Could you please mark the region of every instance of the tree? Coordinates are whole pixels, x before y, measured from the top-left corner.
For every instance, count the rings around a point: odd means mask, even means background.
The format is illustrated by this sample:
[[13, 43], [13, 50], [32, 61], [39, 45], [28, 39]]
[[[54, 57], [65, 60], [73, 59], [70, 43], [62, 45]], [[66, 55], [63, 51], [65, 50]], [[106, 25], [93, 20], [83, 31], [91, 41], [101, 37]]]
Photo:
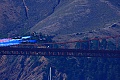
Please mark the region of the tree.
[[86, 50], [90, 49], [89, 48], [89, 39], [90, 38], [86, 37], [82, 39], [84, 40], [81, 44], [81, 49]]
[[94, 37], [96, 38], [90, 41], [90, 49], [94, 50], [98, 50], [99, 48], [100, 41], [99, 41], [98, 37]]
[[81, 43], [79, 42], [77, 42], [75, 46], [76, 49], [81, 49]]
[[107, 45], [107, 49], [110, 50], [115, 50], [116, 49], [116, 45], [111, 41], [108, 41]]
[[107, 46], [107, 42], [106, 39], [102, 39], [102, 41], [100, 43], [100, 49], [105, 50], [106, 50]]

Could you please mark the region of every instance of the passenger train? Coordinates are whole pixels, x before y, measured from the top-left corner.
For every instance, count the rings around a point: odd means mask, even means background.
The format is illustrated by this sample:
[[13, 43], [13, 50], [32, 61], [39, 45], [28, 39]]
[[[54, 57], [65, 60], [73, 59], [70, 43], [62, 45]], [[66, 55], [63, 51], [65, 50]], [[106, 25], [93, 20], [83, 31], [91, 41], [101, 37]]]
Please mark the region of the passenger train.
[[24, 43], [36, 43], [37, 41], [36, 40], [32, 40], [31, 37], [32, 36], [23, 36], [25, 37], [20, 37], [10, 38], [0, 39], [0, 47], [8, 46], [21, 44]]

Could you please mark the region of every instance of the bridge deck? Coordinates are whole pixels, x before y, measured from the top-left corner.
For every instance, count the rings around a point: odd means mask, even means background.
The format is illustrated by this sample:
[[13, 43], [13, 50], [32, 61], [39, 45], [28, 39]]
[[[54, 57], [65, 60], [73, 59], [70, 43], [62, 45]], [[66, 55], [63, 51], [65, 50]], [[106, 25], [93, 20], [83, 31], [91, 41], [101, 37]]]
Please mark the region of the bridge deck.
[[0, 55], [32, 55], [47, 56], [69, 56], [84, 57], [113, 57], [120, 58], [120, 50], [87, 50], [73, 49], [57, 49], [43, 48], [19, 48], [5, 47], [0, 47]]

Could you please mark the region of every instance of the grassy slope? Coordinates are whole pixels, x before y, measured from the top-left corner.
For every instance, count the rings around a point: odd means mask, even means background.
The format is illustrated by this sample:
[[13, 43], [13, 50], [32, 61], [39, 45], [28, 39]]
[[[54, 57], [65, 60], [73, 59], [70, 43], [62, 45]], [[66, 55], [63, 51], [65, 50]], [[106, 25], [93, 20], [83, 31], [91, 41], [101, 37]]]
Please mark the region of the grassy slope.
[[0, 0], [0, 33], [1, 31], [0, 35], [0, 39], [2, 37], [8, 37], [6, 36], [13, 37], [23, 34], [29, 29], [34, 26], [34, 25], [48, 16], [52, 13], [53, 13], [53, 8], [58, 4], [58, 0], [33, 0], [27, 1], [29, 0], [24, 0], [29, 10], [28, 9], [28, 13], [26, 13], [25, 8], [25, 6], [23, 4], [23, 0], [15, 1], [17, 0]]
[[93, 0], [69, 0], [65, 2], [63, 2], [61, 1], [59, 5], [56, 8], [53, 14], [52, 14], [48, 17], [41, 21], [33, 27], [31, 28], [30, 32], [36, 31], [37, 32], [41, 32], [50, 34], [54, 33], [52, 34], [69, 34], [83, 31], [87, 31], [95, 29], [98, 29], [104, 27], [109, 24], [111, 24], [115, 22], [118, 22], [120, 17], [117, 13], [116, 10], [113, 9], [107, 4], [103, 2], [101, 2], [97, 0], [93, 1]]

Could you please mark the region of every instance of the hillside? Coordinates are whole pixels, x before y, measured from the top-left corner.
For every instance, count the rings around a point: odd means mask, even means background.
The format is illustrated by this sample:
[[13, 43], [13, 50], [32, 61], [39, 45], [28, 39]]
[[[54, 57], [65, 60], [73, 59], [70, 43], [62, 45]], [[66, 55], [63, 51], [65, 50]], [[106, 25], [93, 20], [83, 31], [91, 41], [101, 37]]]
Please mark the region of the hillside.
[[29, 0], [18, 0], [20, 1], [12, 0], [0, 0], [0, 30], [1, 34], [0, 32], [0, 37], [12, 37], [20, 35], [22, 35], [28, 30], [32, 27], [38, 22], [44, 19], [53, 13], [54, 9], [54, 8], [58, 3], [59, 5], [59, 0], [33, 0], [27, 1]]
[[25, 56], [9, 55], [5, 55], [1, 56], [0, 54], [0, 80], [48, 80], [49, 70], [50, 65], [52, 68], [52, 80], [85, 80], [89, 79], [90, 80], [119, 80], [120, 78], [119, 74], [120, 64], [120, 59], [118, 58], [102, 58], [78, 57], [56, 57], [58, 56], [52, 57], [46, 57], [46, 58], [42, 56]]
[[[96, 29], [94, 30], [99, 29], [105, 27], [114, 23], [119, 22], [120, 14], [120, 9], [119, 4], [120, 4], [119, 0], [93, 0], [52, 0], [46, 1], [48, 0], [36, 0], [38, 1], [33, 0], [29, 1], [25, 0], [15, 1], [17, 0], [1, 0], [0, 3], [0, 36], [1, 38], [6, 37], [12, 37], [20, 35], [24, 35], [27, 32], [33, 32], [33, 31], [37, 32], [41, 32], [47, 34], [53, 34], [57, 35], [64, 34], [70, 34], [83, 31], [82, 32], [91, 30]], [[28, 12], [27, 10], [28, 7]], [[25, 6], [24, 4], [25, 2]]]
[[107, 27], [112, 24], [120, 21], [120, 17], [119, 10], [118, 6], [115, 5], [115, 3], [102, 0], [70, 0], [63, 1], [65, 0], [60, 0], [60, 2], [58, 6], [57, 5], [53, 13], [49, 16], [42, 20], [29, 30], [31, 31], [29, 32], [33, 32], [34, 31], [39, 33], [40, 32], [47, 34], [63, 35], [70, 34], [78, 32], [84, 32], [92, 30], [97, 30], [102, 28]]
[[[102, 37], [118, 35], [120, 34], [120, 1], [118, 0], [0, 0], [0, 38], [7, 37], [12, 37], [26, 34], [30, 32], [31, 33], [34, 31], [40, 33], [53, 35], [56, 36], [52, 39], [55, 41], [59, 41], [60, 42], [65, 41], [69, 41], [78, 40], [82, 38], [87, 37], [93, 38], [97, 36], [98, 37]], [[41, 56], [21, 55], [0, 55], [0, 80], [48, 80], [49, 70], [50, 66], [52, 69], [52, 80], [120, 80], [120, 58], [116, 58], [96, 57], [79, 57], [65, 56], [67, 57], [59, 56]], [[115, 46], [109, 46], [112, 48]], [[115, 41], [112, 43], [115, 44]], [[28, 7], [28, 11], [26, 10]]]

